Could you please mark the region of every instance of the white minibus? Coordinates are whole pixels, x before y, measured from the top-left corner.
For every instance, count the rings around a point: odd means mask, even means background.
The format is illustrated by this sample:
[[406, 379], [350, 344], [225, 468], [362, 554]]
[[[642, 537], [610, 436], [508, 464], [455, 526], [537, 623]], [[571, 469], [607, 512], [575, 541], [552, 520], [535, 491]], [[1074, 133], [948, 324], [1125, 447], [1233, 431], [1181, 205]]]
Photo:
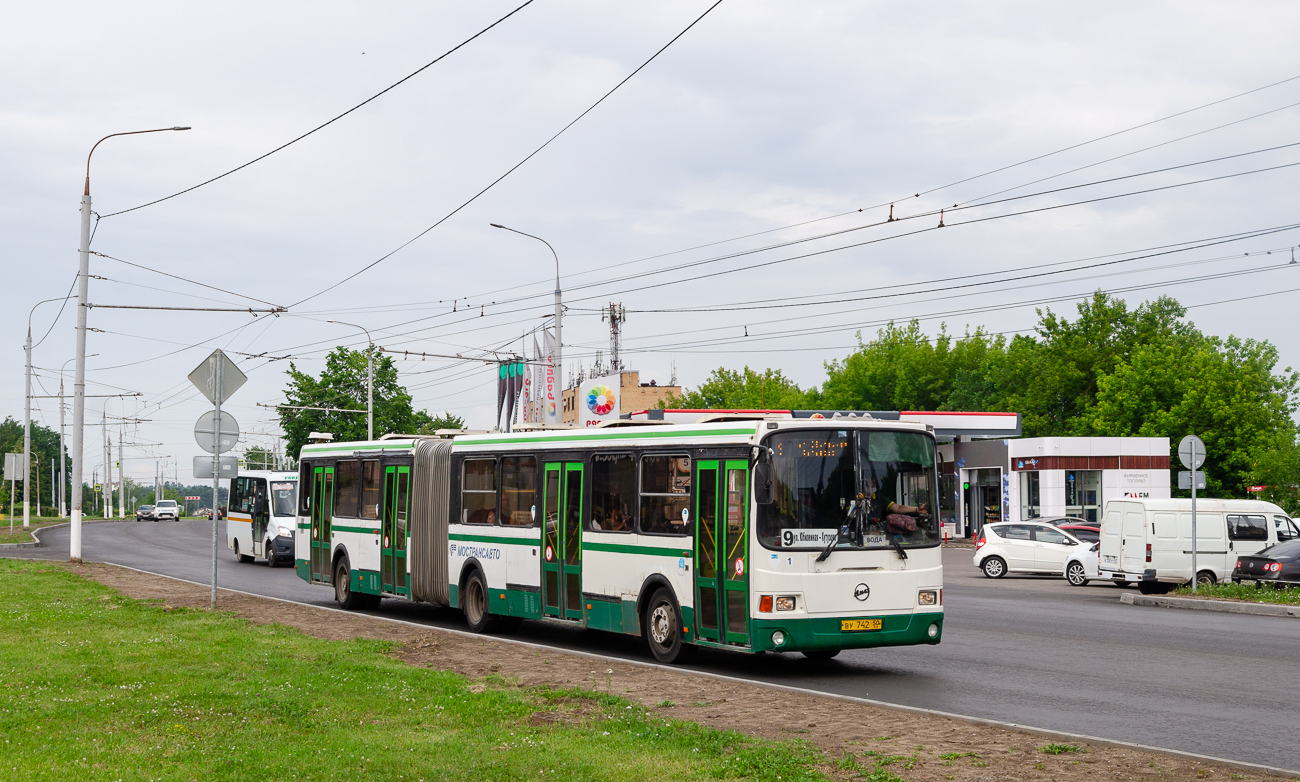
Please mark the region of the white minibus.
[[[1123, 499], [1106, 502], [1101, 534], [1099, 578], [1117, 581], [1136, 581], [1142, 594], [1167, 593], [1177, 585], [1190, 583], [1192, 576], [1192, 501], [1188, 499]], [[1293, 533], [1294, 524], [1279, 506], [1263, 501], [1227, 499], [1198, 499], [1196, 509], [1196, 573], [1199, 583], [1214, 583], [1229, 579], [1238, 556], [1254, 554]]]
[[258, 556], [263, 557], [269, 566], [295, 562], [295, 538], [298, 474], [294, 472], [270, 471], [252, 471], [242, 473], [232, 480], [227, 521], [227, 544], [239, 562], [251, 562]]

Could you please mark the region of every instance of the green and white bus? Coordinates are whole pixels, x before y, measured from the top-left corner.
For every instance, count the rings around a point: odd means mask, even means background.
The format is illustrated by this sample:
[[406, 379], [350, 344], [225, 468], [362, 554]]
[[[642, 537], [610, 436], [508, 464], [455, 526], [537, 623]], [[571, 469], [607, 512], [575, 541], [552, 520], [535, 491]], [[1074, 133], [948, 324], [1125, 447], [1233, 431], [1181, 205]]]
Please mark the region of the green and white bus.
[[312, 583], [330, 585], [344, 608], [375, 608], [382, 597], [461, 608], [473, 632], [534, 619], [642, 636], [657, 659], [670, 663], [700, 645], [747, 652], [794, 651], [825, 660], [846, 648], [940, 643], [943, 623], [940, 526], [932, 505], [938, 494], [934, 434], [928, 425], [861, 418], [825, 420], [719, 416], [720, 420], [681, 425], [623, 421], [589, 429], [556, 429], [430, 437], [389, 436], [370, 442], [308, 444], [301, 451], [296, 551], [298, 576]]

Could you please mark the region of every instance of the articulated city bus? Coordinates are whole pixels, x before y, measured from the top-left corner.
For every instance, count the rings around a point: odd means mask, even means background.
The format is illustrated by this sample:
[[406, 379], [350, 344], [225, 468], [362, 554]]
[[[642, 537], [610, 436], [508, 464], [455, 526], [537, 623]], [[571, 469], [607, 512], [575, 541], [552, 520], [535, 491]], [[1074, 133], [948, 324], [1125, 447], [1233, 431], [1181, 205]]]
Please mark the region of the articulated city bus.
[[262, 556], [270, 567], [275, 567], [279, 562], [295, 562], [295, 538], [298, 474], [293, 472], [275, 471], [248, 471], [231, 480], [231, 491], [226, 523], [227, 544], [239, 562], [253, 562], [255, 557]]
[[699, 645], [749, 652], [792, 651], [827, 660], [843, 649], [940, 642], [943, 622], [940, 527], [933, 506], [937, 495], [935, 436], [927, 425], [856, 418], [812, 420], [753, 416], [683, 425], [624, 421], [590, 429], [556, 429], [429, 438], [390, 436], [379, 441], [306, 445], [301, 451], [297, 535], [297, 574], [308, 582], [331, 586], [345, 608], [373, 608], [384, 597], [460, 608], [476, 633], [528, 618], [642, 636], [658, 659], [670, 663]]

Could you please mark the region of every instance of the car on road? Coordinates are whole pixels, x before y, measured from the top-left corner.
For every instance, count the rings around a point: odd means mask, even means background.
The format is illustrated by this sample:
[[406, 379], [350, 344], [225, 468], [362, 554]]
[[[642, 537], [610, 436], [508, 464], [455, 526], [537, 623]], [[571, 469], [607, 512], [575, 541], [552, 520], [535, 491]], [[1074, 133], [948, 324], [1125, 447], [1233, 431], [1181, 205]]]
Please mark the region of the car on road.
[[[209, 520], [211, 520], [213, 516], [213, 510], [210, 508], [200, 511], [198, 515]], [[223, 508], [218, 510], [216, 518], [221, 519], [225, 518], [225, 509]]]
[[1059, 529], [1065, 530], [1077, 538], [1087, 543], [1099, 543], [1100, 539], [1100, 526], [1092, 524], [1063, 524], [1057, 525]]
[[1086, 546], [1079, 539], [1049, 523], [1031, 521], [1027, 522], [1002, 522], [984, 525], [977, 539], [973, 563], [989, 578], [1000, 578], [1009, 573], [1034, 573], [1055, 575], [1062, 572], [1071, 553], [1082, 551]]
[[142, 505], [137, 507], [136, 512], [136, 522], [153, 519], [154, 505]]
[[1099, 542], [1089, 543], [1085, 541], [1078, 551], [1073, 552], [1068, 555], [1062, 574], [1068, 583], [1074, 586], [1086, 586], [1090, 580], [1098, 578], [1099, 552]]
[[179, 520], [179, 509], [177, 501], [164, 499], [158, 501], [153, 512], [153, 521], [169, 520], [174, 521]]
[[1234, 583], [1239, 583], [1243, 580], [1254, 580], [1258, 587], [1267, 584], [1280, 588], [1287, 588], [1300, 585], [1300, 540], [1291, 539], [1263, 550], [1254, 555], [1238, 557], [1231, 579]]

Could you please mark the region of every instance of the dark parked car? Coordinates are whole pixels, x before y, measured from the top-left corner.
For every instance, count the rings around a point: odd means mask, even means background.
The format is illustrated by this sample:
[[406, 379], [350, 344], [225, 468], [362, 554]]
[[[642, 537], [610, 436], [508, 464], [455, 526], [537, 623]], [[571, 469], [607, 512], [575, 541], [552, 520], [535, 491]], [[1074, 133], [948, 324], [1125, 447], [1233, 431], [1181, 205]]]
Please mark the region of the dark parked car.
[[[199, 515], [211, 520], [214, 512], [210, 509], [205, 509], [199, 512]], [[224, 519], [225, 515], [226, 509], [223, 507], [218, 509], [217, 514], [217, 519]]]
[[1075, 523], [1073, 524], [1056, 524], [1059, 529], [1063, 530], [1088, 543], [1098, 543], [1100, 539], [1100, 527], [1096, 525]]
[[1233, 582], [1239, 583], [1243, 580], [1254, 580], [1258, 586], [1268, 583], [1280, 587], [1300, 586], [1300, 540], [1289, 540], [1264, 549], [1253, 555], [1239, 557], [1231, 577]]

